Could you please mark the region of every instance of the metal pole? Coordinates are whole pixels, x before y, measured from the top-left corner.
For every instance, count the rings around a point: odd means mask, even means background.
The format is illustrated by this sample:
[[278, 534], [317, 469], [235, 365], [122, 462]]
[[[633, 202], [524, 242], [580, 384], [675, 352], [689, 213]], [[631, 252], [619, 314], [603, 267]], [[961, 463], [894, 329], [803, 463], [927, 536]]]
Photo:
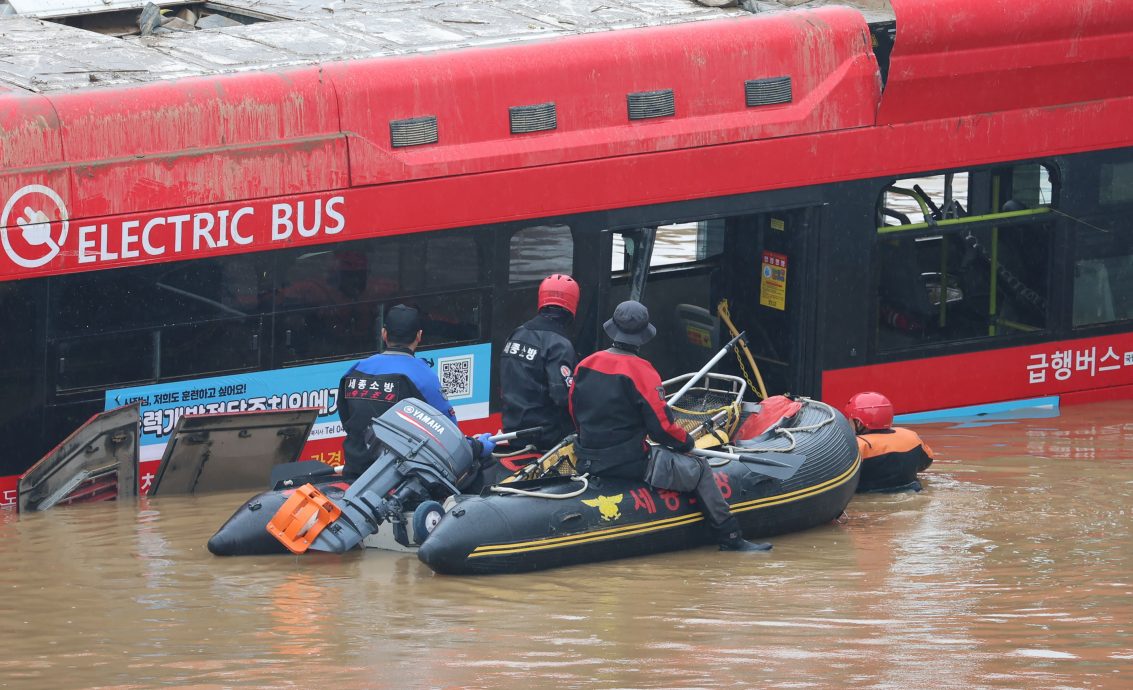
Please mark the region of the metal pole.
[[680, 389], [666, 403], [671, 406], [676, 404], [684, 394], [708, 372], [719, 360], [723, 358], [732, 347], [742, 338], [746, 335], [746, 331], [742, 331], [733, 338], [715, 355]]

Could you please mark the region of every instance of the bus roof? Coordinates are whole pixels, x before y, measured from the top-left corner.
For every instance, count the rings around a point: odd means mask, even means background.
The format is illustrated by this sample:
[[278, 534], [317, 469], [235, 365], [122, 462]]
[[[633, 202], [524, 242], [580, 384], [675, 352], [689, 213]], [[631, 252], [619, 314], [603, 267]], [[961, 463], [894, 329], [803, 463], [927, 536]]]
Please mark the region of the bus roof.
[[[0, 89], [46, 93], [145, 83], [178, 78], [273, 69], [363, 58], [417, 54], [475, 46], [489, 46], [562, 36], [690, 22], [749, 13], [742, 9], [706, 7], [687, 0], [477, 0], [447, 3], [407, 0], [229, 0], [223, 3], [177, 0], [160, 0], [161, 14], [145, 9], [148, 0], [0, 0], [0, 74]], [[828, 3], [818, 0], [801, 5], [835, 4], [857, 6], [870, 22], [893, 18], [886, 0]], [[754, 2], [759, 11], [799, 7], [800, 2]], [[139, 26], [148, 22], [153, 29], [139, 36]]]
[[[1019, 15], [1015, 0], [893, 0], [901, 30], [890, 52], [881, 49], [892, 25], [869, 25], [863, 12], [843, 7], [721, 16], [675, 0], [662, 0], [687, 22], [651, 6], [653, 26], [614, 22], [566, 31], [542, 23], [544, 41], [481, 36], [477, 48], [405, 51], [344, 60], [308, 55], [305, 63], [250, 67], [239, 50], [213, 52], [216, 72], [175, 79], [123, 58], [107, 73], [91, 67], [114, 57], [114, 51], [89, 49], [77, 77], [62, 68], [34, 68], [59, 52], [47, 39], [24, 39], [40, 53], [8, 50], [0, 68], [20, 64], [43, 78], [78, 79], [42, 93], [0, 85], [0, 201], [0, 281], [182, 258], [196, 249], [187, 244], [139, 257], [132, 231], [168, 223], [179, 234], [188, 212], [205, 224], [256, 216], [261, 240], [224, 244], [218, 252], [257, 251], [272, 245], [266, 223], [270, 215], [326, 202], [328, 215], [349, 201], [357, 233], [379, 234], [455, 227], [850, 180], [1128, 146], [1133, 87], [1123, 76], [1132, 70], [1133, 5], [1101, 0], [1034, 0], [1040, 11]], [[129, 250], [90, 252], [94, 229], [115, 227]], [[18, 25], [79, 32], [39, 20], [0, 19], [0, 37]], [[87, 32], [116, 48], [143, 41]], [[607, 12], [596, 4], [570, 6], [577, 16]], [[300, 44], [280, 34], [275, 55]], [[227, 41], [224, 30], [190, 35]], [[470, 30], [486, 32], [494, 25], [472, 23]], [[304, 244], [327, 240], [302, 234]]]

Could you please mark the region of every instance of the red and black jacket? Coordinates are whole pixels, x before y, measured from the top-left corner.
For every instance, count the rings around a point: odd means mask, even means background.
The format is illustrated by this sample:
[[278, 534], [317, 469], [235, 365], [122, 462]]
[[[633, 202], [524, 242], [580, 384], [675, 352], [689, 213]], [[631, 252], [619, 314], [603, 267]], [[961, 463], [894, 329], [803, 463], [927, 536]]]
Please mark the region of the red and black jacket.
[[594, 353], [580, 362], [574, 373], [574, 383], [570, 395], [570, 411], [579, 435], [575, 448], [579, 461], [579, 470], [595, 474], [622, 475], [641, 478], [647, 457], [646, 435], [659, 444], [680, 451], [689, 451], [694, 443], [685, 430], [675, 424], [671, 411], [665, 403], [660, 376], [649, 362], [631, 353], [614, 348]]

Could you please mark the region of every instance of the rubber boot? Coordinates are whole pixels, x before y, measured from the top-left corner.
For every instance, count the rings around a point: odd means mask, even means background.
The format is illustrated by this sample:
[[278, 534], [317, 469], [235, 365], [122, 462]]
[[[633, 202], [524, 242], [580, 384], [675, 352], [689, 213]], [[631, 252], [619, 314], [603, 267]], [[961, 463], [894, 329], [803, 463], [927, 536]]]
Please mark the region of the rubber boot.
[[769, 551], [773, 546], [769, 543], [758, 543], [750, 542], [744, 539], [737, 519], [733, 515], [718, 528], [719, 550], [724, 551], [746, 552]]

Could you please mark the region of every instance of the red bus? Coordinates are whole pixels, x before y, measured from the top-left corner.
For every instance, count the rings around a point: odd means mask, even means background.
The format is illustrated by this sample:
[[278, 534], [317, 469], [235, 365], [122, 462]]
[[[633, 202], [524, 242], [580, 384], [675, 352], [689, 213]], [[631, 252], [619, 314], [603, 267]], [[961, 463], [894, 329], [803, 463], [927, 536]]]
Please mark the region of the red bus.
[[[575, 340], [582, 354], [603, 346], [600, 325], [617, 302], [633, 294], [647, 303], [661, 334], [645, 352], [665, 375], [695, 369], [720, 338], [716, 306], [727, 298], [735, 324], [746, 330], [769, 391], [817, 396], [839, 406], [858, 389], [882, 389], [903, 414], [1055, 397], [1067, 402], [1133, 393], [1133, 82], [1133, 5], [1099, 0], [1033, 0], [1022, 13], [1014, 0], [894, 0], [895, 19], [876, 21], [849, 7], [759, 14], [688, 7], [623, 30], [624, 13], [569, 29], [523, 15], [532, 41], [492, 34], [497, 17], [478, 18], [479, 45], [437, 34], [408, 50], [395, 25], [359, 34], [362, 18], [347, 13], [339, 24], [290, 22], [287, 32], [258, 19], [230, 29], [123, 37], [92, 33], [93, 17], [5, 18], [0, 43], [50, 42], [57, 56], [81, 33], [82, 68], [0, 73], [0, 199], [4, 199], [0, 259], [0, 473], [11, 480], [94, 412], [138, 400], [151, 464], [176, 416], [189, 412], [317, 406], [325, 415], [309, 453], [334, 460], [334, 387], [349, 362], [374, 351], [383, 309], [404, 300], [427, 313], [424, 355], [436, 366], [469, 431], [494, 427], [499, 404], [491, 354], [533, 309], [535, 288], [546, 273], [570, 271], [583, 286]], [[323, 37], [320, 52], [302, 53], [312, 32]], [[251, 37], [256, 48], [233, 52], [230, 42]]]

